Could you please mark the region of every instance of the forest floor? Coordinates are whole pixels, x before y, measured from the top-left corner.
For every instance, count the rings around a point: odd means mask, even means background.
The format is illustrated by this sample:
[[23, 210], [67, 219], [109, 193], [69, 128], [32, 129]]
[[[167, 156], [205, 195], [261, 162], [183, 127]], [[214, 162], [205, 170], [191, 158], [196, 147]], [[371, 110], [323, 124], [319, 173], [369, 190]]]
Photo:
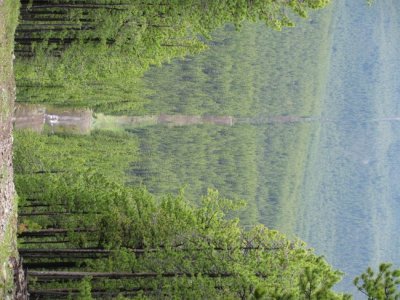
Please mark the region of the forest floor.
[[13, 268], [17, 257], [16, 240], [17, 216], [17, 199], [13, 182], [12, 145], [13, 140], [12, 135], [12, 119], [16, 89], [13, 71], [13, 45], [15, 28], [17, 24], [18, 16], [18, 6], [19, 1], [11, 0], [0, 0], [0, 299], [12, 299], [13, 289], [14, 291]]

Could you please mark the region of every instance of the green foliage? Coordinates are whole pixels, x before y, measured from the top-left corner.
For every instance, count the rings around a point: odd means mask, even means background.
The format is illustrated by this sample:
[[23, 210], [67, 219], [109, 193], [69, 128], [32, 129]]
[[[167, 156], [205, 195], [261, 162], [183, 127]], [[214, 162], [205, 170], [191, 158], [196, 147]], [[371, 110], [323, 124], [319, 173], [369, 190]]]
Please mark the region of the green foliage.
[[85, 279], [80, 282], [78, 286], [79, 292], [79, 294], [77, 298], [79, 300], [92, 300], [94, 299], [91, 294], [91, 279], [90, 277], [86, 277]]
[[131, 169], [133, 183], [144, 184], [154, 194], [176, 193], [179, 188], [184, 187], [186, 198], [196, 200], [210, 187], [218, 189], [221, 194], [231, 199], [244, 199], [248, 204], [246, 211], [239, 213], [242, 224], [253, 224], [256, 220], [292, 233], [295, 226], [295, 216], [290, 214], [297, 211], [299, 203], [297, 195], [302, 187], [303, 170], [311, 137], [316, 135], [314, 124], [284, 122], [285, 117], [315, 116], [320, 114], [319, 103], [325, 88], [327, 67], [326, 60], [329, 54], [331, 36], [329, 32], [332, 11], [328, 9], [324, 13], [312, 15], [313, 21], [300, 27], [280, 32], [266, 31], [262, 24], [243, 24], [240, 32], [235, 32], [233, 26], [229, 25], [213, 33], [210, 50], [196, 56], [174, 61], [160, 68], [151, 68], [144, 77], [146, 89], [151, 90], [148, 103], [143, 108], [151, 114], [179, 114], [193, 116], [234, 116], [236, 123], [233, 127], [208, 125], [164, 127], [160, 126], [136, 128], [128, 130], [138, 136], [140, 144], [140, 156]]
[[[47, 228], [45, 226], [58, 226], [72, 228], [83, 225], [87, 226], [96, 225], [102, 234], [79, 235], [71, 231], [69, 235], [72, 246], [93, 246], [90, 239], [94, 237], [96, 246], [118, 250], [112, 259], [85, 263], [88, 270], [135, 270], [139, 266], [148, 266], [160, 272], [160, 265], [173, 269], [182, 262], [182, 270], [200, 270], [197, 277], [175, 278], [171, 280], [158, 279], [151, 282], [137, 281], [141, 284], [149, 284], [153, 290], [160, 286], [166, 286], [165, 292], [171, 297], [192, 298], [209, 296], [217, 299], [223, 295], [246, 298], [260, 298], [268, 296], [284, 299], [328, 299], [337, 297], [329, 292], [333, 284], [337, 280], [338, 274], [318, 264], [317, 259], [308, 262], [313, 265], [299, 268], [293, 273], [298, 275], [298, 286], [289, 291], [284, 283], [275, 284], [280, 276], [284, 277], [291, 273], [282, 275], [270, 274], [272, 278], [270, 283], [258, 282], [250, 268], [237, 273], [240, 280], [225, 281], [223, 292], [215, 290], [222, 286], [204, 277], [204, 271], [214, 267], [218, 270], [222, 270], [233, 261], [240, 268], [241, 258], [235, 258], [244, 252], [229, 252], [229, 259], [220, 264], [227, 257], [213, 252], [214, 248], [207, 248], [206, 256], [199, 255], [194, 250], [197, 245], [210, 247], [210, 243], [220, 245], [230, 244], [234, 245], [237, 232], [229, 230], [232, 225], [223, 223], [222, 230], [220, 220], [225, 214], [231, 215], [230, 210], [221, 209], [212, 201], [206, 202], [205, 207], [211, 207], [200, 214], [194, 214], [190, 205], [182, 197], [166, 197], [160, 203], [152, 198], [145, 190], [131, 189], [126, 191], [124, 187], [112, 182], [117, 176], [108, 177], [106, 173], [121, 169], [122, 163], [113, 164], [114, 168], [102, 163], [105, 157], [104, 153], [98, 157], [90, 158], [93, 153], [84, 153], [84, 157], [90, 157], [77, 163], [71, 160], [71, 165], [63, 166], [70, 156], [62, 159], [62, 170], [70, 170], [65, 174], [47, 174], [40, 179], [39, 175], [29, 177], [19, 174], [18, 184], [25, 198], [39, 194], [41, 199], [52, 206], [48, 210], [58, 208], [56, 201], [65, 201], [65, 212], [75, 212], [73, 217], [32, 217], [21, 220], [31, 229]], [[157, 158], [144, 159], [144, 164], [149, 164], [148, 170], [156, 170], [157, 174], [167, 173], [159, 166], [171, 164], [171, 171], [179, 164], [169, 163], [165, 148], [172, 149], [174, 153], [205, 153], [215, 151], [227, 152], [219, 157], [219, 161], [210, 162], [211, 169], [215, 168], [218, 175], [211, 183], [221, 184], [224, 172], [241, 175], [237, 178], [229, 177], [237, 183], [228, 182], [229, 186], [222, 194], [230, 196], [242, 193], [245, 197], [255, 193], [254, 174], [259, 173], [263, 175], [261, 183], [269, 183], [261, 186], [266, 190], [258, 205], [270, 214], [264, 222], [269, 223], [274, 216], [282, 222], [292, 223], [293, 218], [283, 218], [270, 209], [278, 199], [294, 199], [295, 191], [302, 181], [300, 176], [306, 153], [308, 135], [306, 125], [300, 129], [267, 127], [259, 131], [251, 129], [247, 126], [237, 126], [241, 128], [213, 130], [206, 126], [194, 129], [190, 134], [182, 134], [183, 129], [178, 129], [173, 137], [167, 139], [164, 130], [154, 129], [148, 131], [162, 136], [148, 140]], [[275, 83], [263, 87], [262, 91], [252, 91], [247, 95], [235, 98], [241, 89], [248, 90], [249, 84], [260, 74], [255, 71], [249, 74], [254, 69], [249, 62], [247, 71], [238, 72], [234, 65], [226, 63], [230, 59], [216, 56], [219, 64], [228, 66], [237, 76], [232, 82], [231, 86], [227, 86], [228, 78], [232, 78], [228, 71], [214, 76], [205, 76], [197, 66], [193, 67], [194, 80], [181, 84], [187, 86], [198, 80], [203, 80], [209, 87], [224, 85], [224, 92], [235, 100], [224, 106], [219, 101], [202, 102], [194, 101], [182, 92], [181, 99], [176, 96], [176, 106], [172, 106], [175, 110], [204, 114], [208, 112], [230, 113], [236, 116], [251, 116], [254, 110], [261, 108], [259, 99], [253, 96], [265, 91], [276, 90], [271, 93], [276, 101], [266, 101], [268, 106], [263, 107], [262, 112], [270, 112], [275, 115], [288, 113], [308, 115], [315, 112], [315, 102], [309, 99], [319, 96], [318, 87], [314, 86], [312, 78], [323, 78], [314, 75], [323, 73], [323, 67], [312, 74], [304, 70], [303, 65], [289, 64], [293, 68], [287, 73], [293, 73], [295, 79], [304, 73], [304, 82], [294, 83], [296, 91], [292, 94], [283, 92], [289, 90], [291, 77], [282, 75], [281, 71], [274, 73], [268, 81]], [[103, 110], [117, 112], [142, 109], [148, 102], [134, 97], [135, 104], [116, 108], [115, 104], [106, 105], [108, 93], [117, 95], [114, 100], [119, 103], [119, 99], [123, 97], [112, 89], [120, 79], [116, 75], [115, 80], [108, 85], [102, 83], [104, 98], [97, 101], [96, 91], [101, 88], [97, 83], [86, 86], [87, 96], [80, 90], [83, 86], [71, 87], [66, 98], [59, 101], [64, 104], [75, 101], [84, 106], [88, 105]], [[160, 242], [170, 246], [165, 255], [156, 254], [147, 256], [148, 260], [138, 261], [126, 247], [139, 246], [148, 247], [153, 246], [158, 247]], [[51, 166], [60, 166], [55, 158], [50, 165], [42, 157], [38, 158], [32, 150], [24, 158], [27, 164], [35, 165], [34, 172], [43, 170], [42, 166], [51, 171]], [[183, 141], [191, 143], [197, 135], [206, 135], [210, 131], [218, 142], [202, 143], [199, 150], [193, 143], [186, 149], [179, 145], [173, 145], [178, 142], [180, 133]], [[282, 39], [276, 38], [277, 51], [285, 54], [295, 52], [300, 48], [298, 40], [292, 38], [293, 44], [285, 44]], [[36, 89], [53, 101], [62, 97], [64, 87], [47, 87], [42, 90]], [[176, 254], [172, 246], [184, 240], [191, 248], [188, 255]], [[63, 66], [50, 75], [62, 83], [70, 69], [64, 72], [67, 67]], [[275, 270], [280, 268], [283, 258], [278, 255], [274, 258], [269, 258], [270, 267]], [[298, 94], [298, 90], [304, 91], [304, 96], [299, 98], [307, 99], [306, 107], [302, 106], [303, 102], [291, 97]], [[355, 141], [359, 132], [364, 131], [365, 126], [354, 126], [356, 130], [351, 134]], [[340, 157], [341, 165], [355, 165], [347, 156]], [[202, 166], [202, 177], [194, 182], [210, 178], [207, 168]], [[258, 160], [252, 157], [266, 157], [270, 160], [263, 166], [257, 164]], [[160, 185], [160, 189], [167, 188], [176, 191], [182, 184], [170, 185]], [[254, 137], [268, 145], [265, 149], [254, 145]], [[204, 166], [207, 159], [200, 155], [198, 159], [191, 162]], [[99, 76], [108, 76], [103, 67], [92, 71]], [[172, 89], [165, 89], [165, 98], [179, 94]], [[189, 175], [188, 164], [190, 159], [186, 158], [181, 165], [185, 172]], [[246, 170], [237, 160], [243, 156], [245, 161], [250, 162]], [[241, 57], [232, 59], [232, 61], [243, 60], [252, 53], [243, 51]], [[52, 150], [54, 157], [62, 156], [69, 151]], [[295, 201], [284, 201], [294, 212], [297, 207]], [[74, 84], [89, 74], [83, 73], [72, 74], [77, 78]], [[234, 104], [243, 102], [248, 105], [239, 112]], [[287, 168], [296, 168], [295, 176], [286, 175]], [[346, 106], [338, 115], [353, 114]], [[351, 80], [339, 76], [342, 84], [348, 85]], [[201, 237], [199, 241], [184, 239], [192, 235]], [[337, 135], [332, 134], [331, 146], [335, 147]], [[253, 139], [243, 139], [243, 149], [238, 145], [240, 140], [247, 135]], [[96, 171], [86, 170], [93, 160]], [[198, 258], [200, 263], [191, 265], [190, 258]], [[224, 202], [212, 192], [209, 199], [217, 198], [218, 202]], [[308, 34], [310, 43], [315, 44], [318, 38], [313, 39]], [[367, 106], [360, 102], [360, 105], [368, 115]], [[315, 65], [311, 63], [304, 69], [312, 70]], [[155, 103], [154, 107], [158, 109], [165, 102]], [[230, 130], [234, 132], [230, 138], [224, 137]], [[88, 53], [95, 55], [96, 44]], [[210, 257], [219, 262], [209, 265]], [[44, 152], [33, 138], [31, 142]], [[157, 187], [156, 180], [146, 179]], [[343, 246], [344, 240], [336, 245], [338, 249]], [[160, 293], [154, 292], [151, 297], [160, 297]], [[358, 186], [350, 195], [355, 196], [358, 191]], [[124, 83], [133, 83], [127, 80], [115, 90], [122, 88]], [[312, 234], [323, 232], [313, 228]], [[296, 60], [304, 56], [301, 50]], [[78, 211], [87, 214], [90, 210], [90, 215], [79, 215]], [[35, 98], [35, 91], [28, 88], [24, 92], [32, 91]], [[328, 44], [329, 37], [324, 36], [324, 41]], [[79, 70], [79, 66], [71, 64], [75, 70]], [[126, 97], [133, 97], [128, 89]], [[340, 134], [348, 134], [346, 127]], [[105, 282], [115, 289], [117, 285]], [[201, 230], [195, 230], [191, 227], [199, 226]], [[361, 208], [360, 202], [353, 210]], [[166, 179], [175, 178], [168, 176], [160, 176]], [[319, 53], [320, 57], [325, 53], [322, 49]], [[355, 64], [359, 63], [356, 59], [350, 60]], [[97, 143], [95, 147], [100, 148], [102, 143]], [[182, 63], [184, 69], [190, 64]], [[79, 165], [85, 166], [75, 172]], [[230, 235], [224, 236], [226, 228]], [[178, 68], [172, 72], [179, 73], [180, 69]], [[266, 198], [271, 207], [264, 203]], [[45, 51], [38, 46], [38, 52]], [[286, 61], [283, 54], [280, 61]], [[33, 101], [41, 101], [40, 96]], [[31, 172], [22, 167], [23, 172]], [[281, 261], [271, 263], [276, 258]], [[271, 71], [278, 68], [272, 65]], [[246, 157], [245, 146], [249, 151]], [[32, 78], [36, 77], [34, 68]], [[346, 178], [351, 180], [352, 173]], [[150, 233], [143, 234], [148, 228]], [[254, 35], [255, 41], [260, 35]], [[62, 140], [55, 148], [63, 144]], [[108, 212], [99, 214], [99, 210]], [[253, 183], [246, 186], [246, 181]], [[50, 65], [48, 70], [52, 69], [54, 65]], [[198, 189], [204, 191], [206, 186]], [[221, 82], [216, 81], [223, 76]], [[109, 148], [105, 153], [112, 152]], [[256, 208], [251, 211], [258, 213]], [[51, 79], [45, 83], [51, 84]], [[248, 220], [254, 220], [252, 215]], [[298, 15], [303, 14], [300, 9]], [[308, 45], [305, 49], [312, 49]], [[277, 63], [278, 67], [284, 63]], [[253, 101], [246, 101], [247, 97]], [[355, 54], [363, 51], [354, 51]], [[196, 97], [200, 94], [193, 93]], [[265, 57], [269, 57], [267, 51]], [[160, 71], [160, 77], [164, 76]], [[357, 97], [363, 101], [363, 97]], [[216, 211], [216, 217], [212, 214]], [[112, 140], [117, 143], [118, 139]], [[153, 160], [154, 166], [150, 165]], [[44, 54], [41, 59], [45, 59]], [[207, 67], [212, 70], [212, 66]], [[204, 221], [199, 221], [197, 217]]]
[[[118, 279], [85, 280], [77, 284], [72, 281], [62, 283], [56, 280], [49, 282], [32, 282], [30, 287], [40, 289], [63, 287], [69, 289], [77, 287], [82, 299], [90, 299], [90, 287], [116, 293], [123, 287], [139, 290], [138, 296], [156, 299], [163, 295], [167, 297], [202, 299], [250, 298], [280, 293], [298, 299], [307, 293], [300, 286], [308, 269], [313, 271], [312, 280], [318, 283], [315, 293], [325, 293], [338, 298], [342, 296], [327, 291], [341, 277], [323, 259], [318, 257], [300, 241], [290, 241], [284, 235], [260, 225], [245, 231], [239, 224], [238, 219], [227, 218], [239, 205], [220, 196], [216, 191], [210, 190], [196, 206], [182, 195], [164, 197], [158, 201], [144, 189], [124, 186], [97, 172], [83, 168], [61, 173], [48, 173], [25, 176], [37, 167], [33, 164], [27, 164], [22, 168], [17, 168], [16, 183], [18, 192], [21, 196], [20, 211], [25, 214], [20, 217], [21, 233], [38, 228], [63, 228], [68, 230], [67, 236], [44, 236], [38, 240], [46, 242], [32, 245], [23, 243], [33, 240], [27, 237], [19, 239], [23, 248], [82, 248], [110, 250], [108, 257], [80, 258], [76, 267], [69, 268], [70, 271], [107, 272], [131, 272], [157, 274], [148, 278]], [[19, 148], [16, 160], [28, 152], [42, 151], [32, 143], [32, 148]], [[35, 259], [36, 262], [62, 262], [66, 260], [55, 256], [51, 258]], [[58, 162], [63, 169], [74, 161], [70, 160]], [[141, 255], [135, 255], [134, 249], [143, 250]], [[96, 230], [75, 232], [76, 228]], [[41, 203], [41, 208], [29, 206], [34, 203]], [[42, 165], [46, 165], [46, 157], [42, 157]], [[57, 210], [58, 214], [45, 214]], [[25, 174], [18, 174], [22, 169]], [[42, 215], [35, 215], [39, 210]]]
[[388, 263], [381, 263], [378, 271], [376, 274], [370, 267], [362, 274], [354, 279], [354, 284], [358, 290], [368, 297], [368, 300], [389, 300], [400, 299], [400, 269], [392, 270], [392, 264]]
[[53, 135], [39, 134], [28, 131], [16, 131], [14, 134], [15, 141], [14, 148], [14, 156], [15, 160], [14, 167], [16, 173], [22, 176], [34, 177], [34, 174], [45, 173], [58, 173], [62, 174], [80, 172], [83, 170], [91, 170], [122, 183], [127, 181], [126, 171], [137, 155], [137, 140], [133, 137], [123, 133], [104, 131], [95, 131], [88, 135]]
[[[319, 268], [306, 268], [303, 274], [300, 275], [300, 289], [304, 295], [304, 299], [338, 299], [338, 296], [336, 294], [332, 293], [331, 289], [341, 276], [342, 274], [339, 272], [332, 272], [330, 267], [322, 264]], [[322, 258], [320, 257], [316, 259], [317, 265]], [[344, 299], [349, 296], [345, 295], [341, 295], [341, 298]]]
[[[197, 53], [207, 48], [203, 36], [209, 37], [213, 30], [227, 23], [232, 23], [238, 28], [245, 20], [254, 21], [263, 21], [270, 27], [277, 29], [294, 25], [292, 19], [297, 15], [306, 17], [309, 10], [324, 7], [328, 1], [296, 1], [273, 3], [269, 1], [258, 1], [250, 3], [246, 1], [176, 1], [166, 4], [161, 1], [93, 1], [83, 4], [70, 0], [66, 0], [61, 3], [37, 4], [31, 5], [24, 3], [21, 10], [21, 19], [16, 38], [16, 76], [19, 89], [18, 100], [33, 102], [49, 102], [57, 104], [80, 105], [85, 101], [94, 108], [116, 113], [129, 109], [140, 109], [143, 103], [143, 94], [137, 93], [140, 83], [138, 79], [150, 65], [158, 65], [173, 58]], [[110, 99], [113, 104], [110, 110]]]
[[254, 201], [257, 191], [257, 163], [255, 159], [257, 152], [255, 141], [257, 137], [257, 132], [254, 127], [247, 125], [229, 127], [208, 125], [169, 128], [160, 126], [135, 130], [130, 131], [138, 137], [141, 143], [141, 150], [137, 160], [132, 166], [130, 172], [132, 184], [143, 184], [152, 192], [160, 196], [171, 193], [176, 194], [182, 187], [187, 198], [195, 202], [202, 195], [206, 193], [208, 188], [218, 189], [223, 196], [237, 201], [244, 200], [250, 204], [242, 220], [246, 224], [250, 224], [258, 218], [257, 208]]
[[[121, 284], [125, 287], [139, 286], [144, 290], [162, 286], [162, 294], [180, 298], [185, 297], [200, 299], [208, 298], [219, 299], [229, 296], [233, 298], [248, 297], [254, 293], [254, 286], [262, 287], [270, 295], [279, 287], [284, 293], [296, 298], [306, 293], [299, 286], [302, 272], [308, 266], [314, 269], [329, 268], [324, 261], [316, 260], [315, 256], [300, 243], [291, 243], [283, 235], [260, 226], [256, 227], [249, 231], [244, 231], [238, 227], [237, 220], [224, 220], [223, 202], [214, 192], [203, 199], [203, 205], [198, 208], [192, 206], [181, 198], [167, 198], [147, 211], [140, 209], [140, 218], [123, 203], [124, 199], [119, 199], [118, 204], [112, 210], [104, 211], [101, 222], [112, 218], [112, 226], [99, 227], [103, 235], [103, 242], [107, 239], [107, 247], [114, 249], [121, 249], [108, 259], [99, 259], [85, 263], [86, 267], [80, 267], [79, 270], [110, 272], [125, 271], [145, 272], [151, 271], [160, 274], [160, 278], [153, 278], [142, 280], [124, 280], [114, 283], [110, 280], [103, 282], [111, 292]], [[161, 246], [157, 252], [150, 252], [135, 258], [129, 251], [134, 247], [157, 248]], [[339, 279], [332, 270], [313, 274], [316, 281], [332, 283], [324, 277]], [[178, 274], [169, 280], [161, 275], [166, 273]], [[150, 292], [146, 292], [150, 298], [158, 298]], [[148, 213], [149, 219], [145, 218], [142, 213]], [[137, 206], [138, 200], [130, 205]], [[243, 252], [243, 246], [250, 247]], [[120, 218], [125, 214], [129, 219]], [[112, 217], [117, 213], [119, 218]], [[92, 234], [91, 239], [97, 236]], [[216, 278], [209, 276], [215, 274]], [[82, 220], [78, 223], [82, 226]]]

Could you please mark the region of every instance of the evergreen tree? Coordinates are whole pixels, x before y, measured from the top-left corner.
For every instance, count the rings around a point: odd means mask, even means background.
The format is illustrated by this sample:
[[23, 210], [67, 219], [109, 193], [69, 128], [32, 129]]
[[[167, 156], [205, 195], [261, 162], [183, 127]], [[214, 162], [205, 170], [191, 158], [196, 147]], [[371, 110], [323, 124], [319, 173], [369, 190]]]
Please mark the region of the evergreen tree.
[[378, 272], [376, 273], [369, 267], [366, 271], [359, 276], [354, 279], [354, 284], [360, 292], [367, 296], [369, 300], [389, 300], [400, 299], [400, 269], [392, 270], [392, 264], [388, 263], [381, 263]]
[[20, 23], [16, 33], [16, 75], [18, 87], [18, 100], [35, 102], [54, 101], [64, 104], [81, 104], [83, 100], [93, 102], [100, 106], [110, 106], [109, 101], [114, 102], [115, 111], [122, 111], [127, 108], [140, 108], [144, 99], [137, 94], [138, 79], [150, 65], [158, 65], [173, 58], [197, 53], [206, 48], [204, 37], [209, 37], [212, 31], [227, 23], [232, 23], [239, 27], [245, 20], [254, 21], [262, 21], [270, 27], [277, 29], [288, 26], [293, 26], [292, 18], [297, 15], [305, 17], [310, 10], [323, 7], [327, 4], [327, 0], [287, 1], [272, 2], [268, 1], [197, 1], [148, 1], [123, 0], [82, 2], [73, 0], [53, 1], [22, 1]]

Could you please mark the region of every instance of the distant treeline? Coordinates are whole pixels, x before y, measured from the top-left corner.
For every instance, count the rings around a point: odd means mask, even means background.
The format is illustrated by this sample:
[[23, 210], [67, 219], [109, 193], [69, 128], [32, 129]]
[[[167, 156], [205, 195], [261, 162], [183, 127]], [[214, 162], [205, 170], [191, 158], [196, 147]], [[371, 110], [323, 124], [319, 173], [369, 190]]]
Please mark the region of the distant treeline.
[[291, 233], [296, 227], [296, 212], [300, 203], [298, 197], [304, 178], [304, 166], [310, 141], [317, 133], [315, 124], [268, 124], [261, 122], [269, 117], [302, 116], [320, 116], [320, 100], [325, 90], [332, 38], [330, 32], [332, 9], [313, 15], [312, 19], [295, 28], [277, 32], [265, 29], [262, 24], [244, 24], [239, 33], [230, 24], [213, 34], [213, 45], [204, 53], [166, 64], [161, 68], [151, 68], [144, 76], [145, 87], [152, 91], [143, 109], [154, 115], [162, 113], [192, 115], [231, 115], [239, 119], [261, 120], [260, 124], [253, 126], [237, 123], [232, 127], [194, 126], [168, 128], [164, 127], [146, 127], [129, 130], [139, 138], [140, 148], [138, 159], [131, 168], [132, 182], [145, 184], [152, 192], [158, 195], [173, 192], [184, 186], [187, 198], [195, 200], [210, 187], [218, 189], [221, 194], [231, 199], [242, 199], [248, 202], [247, 210], [239, 215], [244, 224], [250, 224], [256, 220], [275, 228], [282, 228]]

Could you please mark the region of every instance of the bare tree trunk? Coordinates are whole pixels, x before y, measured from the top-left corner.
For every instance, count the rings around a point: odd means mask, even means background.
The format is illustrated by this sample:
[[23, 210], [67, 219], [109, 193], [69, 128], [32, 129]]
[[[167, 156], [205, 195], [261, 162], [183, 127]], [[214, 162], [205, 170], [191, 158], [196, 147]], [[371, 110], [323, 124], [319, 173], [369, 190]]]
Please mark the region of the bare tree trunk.
[[65, 212], [58, 212], [44, 211], [42, 212], [20, 212], [18, 215], [22, 217], [35, 216], [48, 216], [67, 215], [75, 215], [77, 214], [81, 215], [96, 214], [100, 214], [97, 212], [90, 212], [82, 211], [84, 212], [77, 211]]
[[[57, 280], [76, 280], [83, 279], [86, 277], [91, 277], [94, 279], [100, 278], [117, 279], [142, 278], [146, 278], [167, 277], [165, 278], [174, 277], [183, 277], [181, 276], [194, 277], [200, 275], [187, 272], [166, 272], [162, 273], [152, 272], [139, 272], [135, 273], [121, 272], [77, 272], [55, 271], [32, 271], [28, 271], [28, 277], [49, 278]], [[215, 273], [202, 273], [201, 272], [201, 276], [205, 276], [213, 278], [226, 277], [232, 277], [236, 275], [229, 272], [217, 272]]]
[[82, 264], [78, 264], [78, 262], [68, 261], [70, 262], [64, 262], [66, 261], [60, 262], [24, 262], [23, 266], [26, 268], [31, 269], [31, 268], [44, 269], [48, 269], [67, 268], [74, 268], [80, 266], [82, 267]]
[[62, 235], [66, 235], [70, 232], [81, 233], [86, 233], [95, 232], [99, 231], [97, 229], [85, 228], [77, 228], [72, 230], [56, 228], [48, 228], [50, 229], [45, 229], [33, 231], [25, 231], [18, 234], [18, 237], [45, 237]]

